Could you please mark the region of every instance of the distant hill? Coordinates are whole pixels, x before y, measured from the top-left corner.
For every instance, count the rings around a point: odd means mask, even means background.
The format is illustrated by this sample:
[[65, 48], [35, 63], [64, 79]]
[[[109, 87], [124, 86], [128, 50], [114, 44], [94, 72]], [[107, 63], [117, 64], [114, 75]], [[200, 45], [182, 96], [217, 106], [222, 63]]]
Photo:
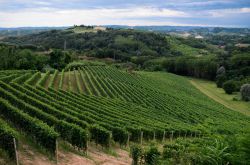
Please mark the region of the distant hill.
[[143, 30], [125, 28], [121, 29], [117, 28], [94, 26], [75, 26], [65, 29], [55, 29], [27, 35], [19, 37], [9, 37], [2, 40], [2, 41], [19, 45], [33, 45], [38, 47], [43, 50], [47, 50], [51, 48], [78, 51], [79, 54], [103, 58], [105, 57], [117, 59], [125, 61], [130, 60], [131, 57], [145, 57], [150, 58], [163, 57], [169, 57], [185, 55], [190, 55], [191, 52], [193, 56], [210, 55], [214, 51], [207, 47], [208, 44], [203, 40], [192, 38], [187, 39], [180, 37], [171, 36], [167, 34], [151, 32]]
[[[108, 28], [119, 29], [133, 29], [137, 30], [150, 31], [168, 33], [181, 33], [188, 32], [194, 34], [198, 33], [203, 35], [210, 34], [250, 34], [250, 29], [248, 28], [238, 28], [218, 27], [210, 27], [190, 26], [136, 26], [116, 25], [106, 25], [102, 27]], [[8, 28], [0, 27], [0, 37], [19, 36], [30, 34], [37, 33], [44, 31], [53, 30], [53, 29], [60, 30], [70, 28], [70, 26], [67, 26], [63, 27], [24, 27]], [[88, 27], [92, 27], [96, 28], [101, 26], [90, 26]], [[80, 26], [76, 26], [79, 27], [84, 26], [82, 25]]]
[[237, 28], [219, 27], [209, 27], [191, 26], [131, 26], [113, 25], [109, 25], [105, 27], [108, 27], [116, 29], [122, 29], [126, 28], [129, 29], [144, 30], [148, 31], [165, 32], [167, 33], [172, 32], [191, 32], [202, 33], [200, 32], [207, 33], [217, 33], [215, 34], [222, 33], [229, 33], [240, 34], [238, 33], [245, 34], [250, 34], [250, 29], [248, 28]]
[[0, 38], [3, 37], [20, 36], [31, 34], [38, 33], [44, 31], [46, 31], [56, 29], [64, 29], [68, 27], [24, 27], [10, 28], [6, 28], [0, 27]]
[[55, 30], [45, 31], [38, 33], [23, 36], [19, 37], [10, 37], [3, 40], [4, 42], [8, 42], [13, 44], [24, 45], [29, 45], [40, 46], [46, 49], [54, 48], [59, 49], [76, 50], [89, 55], [101, 57], [108, 57], [125, 58], [129, 56], [137, 55], [146, 56], [154, 56], [171, 55], [170, 51], [169, 44], [163, 35], [147, 32], [131, 30], [122, 29], [122, 30], [109, 29], [102, 28], [96, 29], [96, 27], [86, 26], [84, 27], [78, 26], [70, 28], [63, 30]]

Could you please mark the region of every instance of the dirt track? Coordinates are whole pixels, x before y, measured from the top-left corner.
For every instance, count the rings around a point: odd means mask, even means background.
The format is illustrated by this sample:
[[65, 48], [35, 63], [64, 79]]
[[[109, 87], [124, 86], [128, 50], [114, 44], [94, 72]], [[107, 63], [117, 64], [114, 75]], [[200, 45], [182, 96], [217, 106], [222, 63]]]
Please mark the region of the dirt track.
[[[116, 157], [105, 153], [95, 148], [90, 147], [89, 150], [87, 158], [70, 152], [60, 151], [59, 150], [58, 157], [58, 164], [61, 165], [130, 165], [132, 161], [129, 157], [129, 156], [128, 152], [120, 149], [114, 149], [117, 155]], [[19, 156], [20, 162], [22, 165], [56, 165], [56, 162], [51, 160], [45, 156], [33, 150], [27, 145], [23, 144], [22, 146], [22, 150], [19, 152]]]

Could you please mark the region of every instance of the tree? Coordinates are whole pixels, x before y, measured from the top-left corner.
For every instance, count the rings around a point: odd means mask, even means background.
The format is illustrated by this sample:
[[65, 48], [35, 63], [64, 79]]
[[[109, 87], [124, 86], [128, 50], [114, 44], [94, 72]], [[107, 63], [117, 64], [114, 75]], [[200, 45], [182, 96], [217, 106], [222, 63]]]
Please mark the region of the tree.
[[224, 82], [226, 81], [226, 75], [225, 77], [226, 71], [224, 67], [224, 66], [222, 66], [219, 68], [218, 69], [216, 73], [216, 81], [217, 87], [221, 88], [222, 87]]
[[53, 68], [58, 69], [59, 69], [59, 70], [64, 68], [68, 63], [72, 61], [72, 59], [70, 55], [71, 54], [69, 54], [66, 52], [64, 52], [60, 50], [55, 50], [49, 54], [50, 56], [49, 63]]
[[227, 94], [231, 94], [236, 91], [237, 87], [236, 82], [232, 80], [228, 80], [230, 81], [225, 81], [227, 82], [223, 83], [223, 88]]
[[13, 64], [14, 66], [14, 68], [23, 69], [40, 69], [42, 68], [37, 66], [43, 65], [46, 61], [46, 57], [43, 56], [43, 57], [36, 54], [30, 50], [28, 49], [24, 49], [20, 51], [15, 55], [15, 60]]
[[250, 84], [244, 84], [243, 86], [242, 84], [240, 91], [242, 100], [246, 101], [250, 101]]
[[224, 75], [226, 72], [225, 68], [222, 66], [219, 68], [218, 69], [216, 73], [218, 75]]
[[221, 88], [223, 85], [223, 84], [226, 80], [226, 76], [223, 74], [219, 75], [217, 75], [216, 78], [216, 83], [217, 87]]

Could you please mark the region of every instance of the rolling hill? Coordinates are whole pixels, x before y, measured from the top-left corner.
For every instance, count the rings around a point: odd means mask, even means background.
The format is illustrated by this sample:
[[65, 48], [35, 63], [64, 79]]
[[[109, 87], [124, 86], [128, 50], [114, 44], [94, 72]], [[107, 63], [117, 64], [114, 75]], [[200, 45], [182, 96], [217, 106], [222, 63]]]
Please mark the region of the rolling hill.
[[[157, 140], [160, 142], [166, 138], [185, 137], [192, 137], [205, 136], [212, 133], [229, 135], [241, 132], [244, 127], [248, 127], [250, 123], [249, 117], [237, 112], [233, 111], [214, 101], [200, 92], [185, 78], [168, 73], [156, 72], [131, 72], [104, 65], [82, 65], [84, 66], [73, 67], [62, 72], [56, 71], [52, 74], [50, 72], [44, 73], [33, 71], [0, 71], [0, 113], [5, 122], [0, 131], [4, 132], [9, 136], [3, 136], [10, 141], [15, 137], [16, 132], [26, 134], [43, 148], [54, 155], [57, 148], [57, 140], [60, 139], [67, 142], [76, 148], [84, 151], [88, 150], [88, 142], [92, 141], [104, 147], [110, 147], [112, 143], [117, 143], [121, 145], [127, 145], [131, 142], [139, 142], [153, 140]], [[8, 147], [2, 144], [3, 148], [12, 153], [13, 151], [13, 143], [8, 143]]]
[[72, 51], [76, 51], [78, 55], [94, 56], [100, 58], [108, 57], [123, 61], [130, 60], [131, 57], [143, 57], [145, 56], [149, 58], [168, 57], [187, 55], [214, 55], [214, 52], [219, 50], [215, 47], [211, 48], [210, 45], [201, 40], [189, 39], [186, 40], [180, 37], [173, 36], [167, 35], [169, 34], [150, 32], [141, 30], [125, 29], [113, 29], [101, 27], [83, 26], [77, 26], [66, 29], [45, 31], [39, 33], [27, 35], [19, 37], [7, 37], [1, 40], [2, 42], [25, 46], [33, 46], [34, 50], [36, 48], [40, 51], [52, 49], [62, 49]]

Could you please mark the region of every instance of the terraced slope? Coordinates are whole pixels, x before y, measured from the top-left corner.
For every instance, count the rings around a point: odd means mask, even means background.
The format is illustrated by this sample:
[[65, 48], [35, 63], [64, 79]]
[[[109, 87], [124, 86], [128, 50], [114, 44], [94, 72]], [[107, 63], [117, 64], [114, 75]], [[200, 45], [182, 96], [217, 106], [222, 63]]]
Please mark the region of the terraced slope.
[[152, 73], [142, 72], [130, 73], [106, 66], [85, 66], [74, 70], [51, 73], [28, 72], [22, 71], [23, 72], [12, 71], [0, 72], [0, 113], [3, 119], [11, 122], [17, 127], [31, 136], [36, 142], [49, 151], [54, 153], [56, 149], [56, 142], [59, 137], [79, 149], [86, 150], [88, 146], [88, 141], [91, 140], [103, 146], [110, 146], [112, 141], [125, 145], [130, 141], [140, 142], [141, 138], [146, 140], [157, 139], [161, 141], [164, 137], [191, 136], [198, 136], [198, 134], [216, 133], [231, 134], [239, 131], [250, 124], [249, 117], [233, 111], [210, 99], [190, 84], [187, 79], [167, 73]]

